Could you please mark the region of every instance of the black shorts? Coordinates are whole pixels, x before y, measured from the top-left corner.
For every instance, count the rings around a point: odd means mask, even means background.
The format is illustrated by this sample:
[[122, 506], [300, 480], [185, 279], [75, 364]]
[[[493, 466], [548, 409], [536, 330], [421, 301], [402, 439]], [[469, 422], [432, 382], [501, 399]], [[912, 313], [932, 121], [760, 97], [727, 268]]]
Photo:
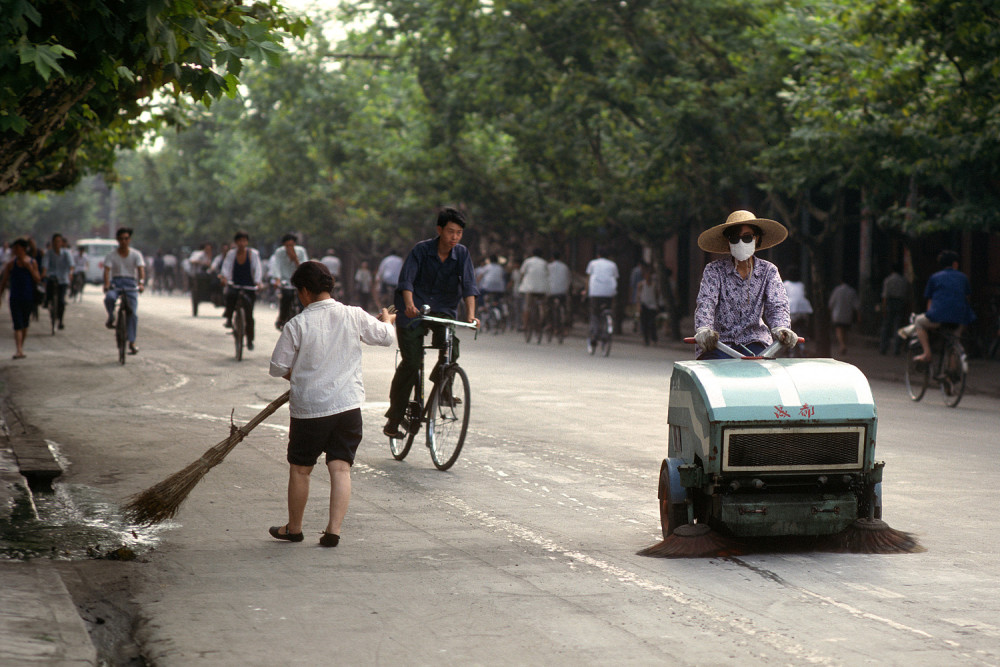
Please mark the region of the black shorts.
[[353, 465], [356, 452], [362, 438], [362, 420], [360, 407], [341, 413], [324, 417], [303, 419], [291, 418], [287, 454], [287, 461], [292, 464], [306, 467], [315, 465], [320, 454], [325, 453], [327, 463], [334, 460], [341, 460]]

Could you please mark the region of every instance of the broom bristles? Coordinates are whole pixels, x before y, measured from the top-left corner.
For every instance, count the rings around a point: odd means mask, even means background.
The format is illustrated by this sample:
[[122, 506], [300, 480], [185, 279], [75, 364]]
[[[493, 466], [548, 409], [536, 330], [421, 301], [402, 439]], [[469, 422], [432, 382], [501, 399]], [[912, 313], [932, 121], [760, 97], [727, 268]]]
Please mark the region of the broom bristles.
[[855, 521], [843, 531], [830, 537], [822, 546], [823, 550], [838, 553], [885, 554], [908, 553], [919, 553], [927, 550], [919, 543], [914, 535], [891, 528], [883, 520], [862, 518]]
[[700, 558], [719, 557], [737, 555], [741, 552], [741, 544], [735, 540], [724, 536], [701, 524], [679, 526], [671, 535], [660, 542], [637, 552], [637, 555], [664, 558]]
[[151, 525], [174, 517], [184, 501], [209, 470], [222, 462], [228, 453], [238, 444], [256, 427], [288, 400], [290, 392], [285, 392], [266, 407], [253, 419], [241, 428], [236, 428], [232, 422], [230, 435], [205, 452], [200, 458], [176, 473], [144, 491], [130, 497], [123, 510], [126, 520], [137, 525]]
[[880, 519], [858, 519], [840, 533], [823, 538], [814, 538], [810, 536], [794, 536], [748, 539], [741, 541], [723, 536], [704, 527], [694, 531], [695, 526], [681, 526], [667, 538], [660, 542], [637, 552], [638, 555], [665, 558], [706, 558], [768, 553], [797, 552], [821, 552], [871, 554], [891, 554], [918, 553], [926, 551], [913, 534], [893, 529]]

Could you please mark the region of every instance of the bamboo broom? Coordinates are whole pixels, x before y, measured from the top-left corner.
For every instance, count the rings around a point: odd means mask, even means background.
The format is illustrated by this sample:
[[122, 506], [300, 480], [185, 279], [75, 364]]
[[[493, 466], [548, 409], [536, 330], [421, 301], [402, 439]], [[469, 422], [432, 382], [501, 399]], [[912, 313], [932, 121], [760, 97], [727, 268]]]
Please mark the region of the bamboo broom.
[[227, 454], [256, 427], [290, 399], [287, 391], [268, 405], [246, 425], [238, 428], [231, 422], [229, 436], [205, 452], [202, 457], [176, 473], [142, 492], [130, 497], [124, 508], [124, 516], [128, 521], [137, 525], [150, 525], [164, 521], [175, 516], [180, 506], [208, 471], [223, 461]]

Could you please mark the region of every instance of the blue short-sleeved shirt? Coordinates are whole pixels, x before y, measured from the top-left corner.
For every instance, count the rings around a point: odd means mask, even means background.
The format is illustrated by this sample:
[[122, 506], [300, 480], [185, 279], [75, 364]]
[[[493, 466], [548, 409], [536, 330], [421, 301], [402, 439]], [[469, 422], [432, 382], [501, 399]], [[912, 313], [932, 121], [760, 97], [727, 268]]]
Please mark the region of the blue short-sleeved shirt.
[[976, 319], [967, 298], [971, 293], [971, 287], [968, 278], [958, 270], [951, 268], [946, 268], [932, 275], [925, 288], [924, 296], [931, 301], [931, 307], [925, 314], [932, 322], [954, 324], [970, 324]]
[[463, 298], [480, 294], [476, 284], [474, 268], [468, 249], [460, 244], [454, 247], [443, 263], [437, 254], [438, 238], [421, 241], [409, 253], [400, 271], [394, 300], [397, 311], [397, 326], [408, 327], [414, 322], [405, 316], [405, 304], [402, 297], [402, 291], [412, 291], [414, 303], [419, 310], [423, 304], [429, 304], [432, 312], [443, 313], [455, 319], [459, 301]]

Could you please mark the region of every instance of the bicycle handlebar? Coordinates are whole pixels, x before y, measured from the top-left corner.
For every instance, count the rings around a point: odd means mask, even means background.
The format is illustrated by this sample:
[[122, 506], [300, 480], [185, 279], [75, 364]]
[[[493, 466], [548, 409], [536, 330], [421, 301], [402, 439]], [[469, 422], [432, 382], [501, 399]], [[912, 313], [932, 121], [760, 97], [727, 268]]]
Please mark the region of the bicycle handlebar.
[[[716, 347], [731, 357], [737, 359], [773, 358], [776, 353], [782, 349], [782, 344], [776, 340], [771, 345], [766, 348], [757, 356], [748, 356], [741, 353], [721, 341], [716, 342]], [[684, 342], [690, 344], [696, 344], [695, 337], [685, 337]], [[804, 343], [805, 339], [799, 336], [798, 343]]]
[[445, 318], [441, 318], [427, 315], [424, 315], [414, 319], [419, 319], [425, 321], [467, 328], [476, 329], [478, 328], [476, 324], [472, 323], [464, 322], [457, 320]]

